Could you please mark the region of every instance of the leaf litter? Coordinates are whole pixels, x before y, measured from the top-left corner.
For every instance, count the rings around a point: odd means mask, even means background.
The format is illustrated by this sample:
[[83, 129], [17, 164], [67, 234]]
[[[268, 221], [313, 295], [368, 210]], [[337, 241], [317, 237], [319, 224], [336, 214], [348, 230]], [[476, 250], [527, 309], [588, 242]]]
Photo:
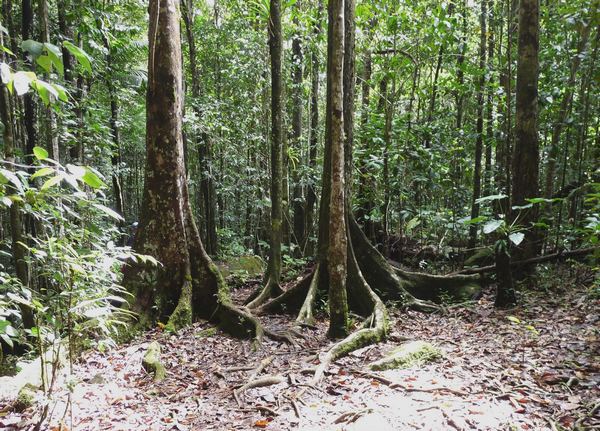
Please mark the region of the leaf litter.
[[[63, 382], [50, 400], [48, 430], [245, 430], [258, 429], [315, 431], [320, 430], [525, 430], [600, 429], [600, 300], [585, 297], [584, 288], [572, 286], [560, 293], [535, 292], [527, 295], [518, 308], [507, 311], [494, 309], [492, 293], [488, 292], [475, 305], [453, 308], [445, 315], [392, 310], [393, 328], [388, 340], [378, 345], [365, 347], [334, 363], [319, 386], [310, 386], [309, 382], [319, 357], [332, 343], [326, 339], [327, 322], [322, 318], [314, 328], [303, 328], [295, 346], [266, 340], [257, 351], [251, 342], [233, 339], [203, 323], [198, 323], [173, 335], [157, 328], [116, 349], [106, 352], [88, 351], [74, 367], [70, 386]], [[443, 350], [443, 358], [433, 363], [405, 369], [374, 372], [368, 371], [368, 364], [380, 358], [406, 340], [425, 340]], [[160, 342], [167, 378], [156, 384], [140, 365], [146, 348], [153, 341]], [[7, 401], [0, 402], [0, 430], [32, 429], [33, 409], [20, 414], [6, 411]], [[263, 323], [271, 329], [284, 330], [293, 324], [293, 316], [262, 316]], [[238, 299], [248, 294], [248, 287], [235, 292]]]

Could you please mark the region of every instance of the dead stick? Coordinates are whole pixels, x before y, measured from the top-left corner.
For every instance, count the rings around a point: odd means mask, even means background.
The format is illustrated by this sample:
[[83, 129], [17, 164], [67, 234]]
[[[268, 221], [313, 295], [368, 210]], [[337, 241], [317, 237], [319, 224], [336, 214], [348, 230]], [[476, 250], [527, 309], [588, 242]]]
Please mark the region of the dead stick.
[[247, 390], [252, 388], [269, 386], [281, 383], [285, 379], [281, 376], [266, 376], [261, 378], [250, 381], [238, 389], [235, 389], [233, 392], [234, 397], [239, 406], [243, 405], [242, 404], [239, 396]]
[[[591, 248], [586, 248], [561, 252], [548, 255], [541, 256], [521, 261], [511, 262], [511, 267], [518, 267], [526, 265], [541, 263], [572, 257], [583, 256], [593, 253], [598, 250], [600, 250], [600, 247], [589, 247]], [[477, 268], [468, 268], [448, 275], [456, 275], [479, 274], [495, 271], [496, 267], [495, 265], [488, 266]]]

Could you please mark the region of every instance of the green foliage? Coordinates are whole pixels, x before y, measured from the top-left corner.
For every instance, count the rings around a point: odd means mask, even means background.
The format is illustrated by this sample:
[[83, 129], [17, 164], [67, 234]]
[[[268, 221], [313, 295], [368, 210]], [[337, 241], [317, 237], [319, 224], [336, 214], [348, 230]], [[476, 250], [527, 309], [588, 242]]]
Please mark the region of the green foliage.
[[[121, 217], [103, 205], [103, 191], [91, 187], [103, 184], [98, 175], [88, 168], [69, 165], [65, 168], [49, 158], [47, 152], [37, 147], [34, 153], [40, 164], [33, 175], [26, 171], [4, 171], [0, 187], [0, 205], [10, 206], [17, 205], [21, 213], [43, 228], [43, 234], [28, 238], [21, 246], [26, 249], [27, 261], [32, 269], [37, 289], [32, 285], [24, 286], [21, 282], [5, 273], [0, 273], [0, 338], [10, 346], [16, 341], [25, 344], [27, 335], [37, 340], [36, 349], [43, 351], [58, 339], [67, 337], [71, 340], [90, 340], [95, 345], [109, 345], [132, 314], [120, 306], [127, 302], [128, 295], [119, 284], [122, 267], [129, 258], [144, 258], [132, 254], [128, 248], [115, 245], [120, 233], [112, 224]], [[33, 310], [36, 327], [22, 328], [21, 314], [23, 307]], [[49, 180], [38, 186], [35, 179], [49, 175]]]

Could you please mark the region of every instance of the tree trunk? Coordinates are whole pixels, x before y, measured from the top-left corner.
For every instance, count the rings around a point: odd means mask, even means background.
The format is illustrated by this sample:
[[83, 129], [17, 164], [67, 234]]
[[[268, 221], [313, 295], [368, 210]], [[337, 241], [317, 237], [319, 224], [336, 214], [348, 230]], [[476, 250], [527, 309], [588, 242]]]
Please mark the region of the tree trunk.
[[488, 196], [492, 194], [493, 182], [494, 177], [492, 168], [493, 164], [492, 156], [493, 152], [493, 146], [495, 142], [494, 113], [494, 89], [492, 85], [494, 68], [493, 65], [495, 45], [495, 10], [494, 1], [490, 0], [488, 10], [488, 25], [487, 68], [486, 73], [487, 77], [486, 82], [488, 86], [486, 90], [487, 95], [486, 106], [486, 125], [485, 148], [485, 157], [484, 196]]
[[[45, 123], [44, 127], [46, 135], [46, 145], [53, 160], [60, 162], [60, 152], [57, 128], [57, 123], [55, 113], [51, 106], [46, 106], [44, 109], [44, 118], [41, 120]], [[48, 5], [46, 0], [38, 0], [38, 12], [40, 24], [40, 43], [49, 43], [50, 41], [49, 21], [48, 12]]]
[[[320, 65], [318, 47], [318, 39], [321, 32], [321, 16], [323, 7], [322, 0], [319, 0], [318, 5], [316, 22], [313, 29], [313, 36], [315, 40], [311, 55], [311, 88], [310, 113], [309, 166], [310, 170], [316, 169], [317, 161], [317, 153], [319, 133], [319, 73]], [[303, 249], [305, 255], [313, 253], [312, 246], [309, 247], [310, 236], [313, 229], [315, 208], [317, 200], [316, 190], [316, 185], [311, 181], [308, 186], [305, 219], [305, 235], [303, 241]]]
[[265, 286], [256, 297], [248, 303], [248, 308], [254, 308], [262, 304], [269, 298], [281, 293], [280, 281], [281, 271], [281, 244], [283, 239], [282, 188], [283, 181], [282, 162], [282, 140], [283, 136], [282, 123], [282, 49], [281, 8], [280, 0], [270, 0], [270, 15], [268, 28], [269, 34], [269, 46], [271, 61], [271, 236], [268, 265], [265, 277]]
[[111, 116], [110, 117], [110, 128], [113, 147], [111, 156], [112, 174], [112, 180], [115, 209], [120, 215], [124, 215], [124, 206], [122, 188], [122, 180], [120, 172], [121, 164], [121, 148], [119, 124], [119, 104], [117, 91], [113, 74], [113, 62], [112, 47], [102, 27], [104, 23], [97, 17], [96, 24], [98, 29], [101, 34], [104, 47], [106, 51], [105, 59], [107, 68], [105, 74], [105, 82], [108, 90]]
[[[538, 183], [539, 173], [538, 111], [539, 39], [539, 0], [521, 0], [519, 6], [519, 35], [517, 68], [515, 146], [513, 159], [512, 180], [512, 205], [521, 206], [526, 204], [526, 199], [539, 196], [539, 187]], [[528, 259], [537, 254], [539, 246], [537, 242], [537, 234], [532, 228], [532, 224], [537, 218], [538, 211], [534, 207], [525, 210], [519, 214], [518, 223], [528, 229], [525, 234], [525, 239], [517, 250], [520, 259]]]
[[182, 116], [183, 112], [183, 93], [179, 6], [177, 0], [151, 0], [150, 7], [146, 148], [146, 166], [144, 196], [138, 230], [134, 244], [135, 252], [154, 256], [160, 263], [159, 267], [131, 261], [125, 271], [123, 284], [135, 295], [134, 310], [140, 313], [141, 325], [147, 327], [157, 321], [168, 321], [168, 325], [175, 329], [190, 323], [195, 318], [204, 318], [216, 322], [225, 330], [235, 335], [261, 337], [264, 331], [258, 321], [247, 313], [232, 306], [223, 278], [204, 249], [191, 212], [183, 158]]
[[[29, 288], [29, 270], [26, 258], [27, 254], [27, 250], [24, 244], [25, 240], [24, 235], [24, 229], [20, 207], [21, 203], [14, 201], [9, 209], [11, 239], [11, 249], [17, 278], [25, 288]], [[3, 124], [3, 132], [4, 158], [8, 164], [7, 168], [14, 171], [15, 153], [15, 146], [13, 122], [9, 102], [9, 94], [5, 84], [0, 83], [0, 119]], [[32, 310], [28, 306], [22, 305], [20, 307], [23, 326], [28, 329], [35, 326]], [[2, 56], [4, 62], [4, 53]]]
[[[25, 149], [28, 165], [32, 162], [33, 149], [37, 144], [37, 133], [36, 106], [34, 97], [32, 93], [29, 92], [24, 95], [23, 105], [24, 103], [24, 115], [23, 120], [26, 133], [26, 140]], [[22, 41], [29, 40], [32, 36], [33, 20], [33, 9], [31, 0], [23, 0], [22, 3], [21, 13], [22, 19]], [[25, 62], [29, 63], [26, 54], [25, 56]]]
[[[479, 59], [479, 72], [481, 75], [478, 83], [477, 94], [477, 115], [476, 132], [477, 136], [475, 146], [475, 159], [473, 177], [473, 190], [471, 206], [471, 219], [479, 218], [480, 206], [478, 200], [481, 196], [481, 168], [482, 162], [483, 140], [484, 108], [484, 96], [486, 77], [485, 71], [486, 63], [486, 43], [487, 31], [486, 26], [487, 4], [487, 0], [483, 0], [481, 4], [480, 24], [481, 30], [480, 36]], [[469, 248], [472, 249], [476, 246], [478, 224], [471, 224], [469, 231]]]
[[[211, 139], [208, 133], [203, 132], [200, 136], [195, 136], [196, 143], [198, 147], [198, 152], [200, 175], [200, 188], [201, 206], [203, 210], [203, 215], [206, 250], [209, 255], [214, 255], [218, 253], [218, 244], [216, 226], [215, 194], [210, 165]], [[181, 4], [182, 14], [186, 32], [186, 38], [188, 45], [190, 72], [192, 82], [191, 91], [194, 102], [192, 106], [199, 120], [203, 119], [203, 114], [198, 102], [201, 92], [200, 75], [197, 62], [196, 41], [193, 30], [194, 16], [193, 2], [190, 0], [181, 0]]]
[[344, 30], [344, 0], [329, 0], [329, 28], [328, 49], [330, 56], [327, 73], [330, 81], [329, 99], [331, 100], [330, 111], [326, 113], [330, 118], [330, 130], [326, 131], [326, 145], [331, 155], [331, 175], [329, 209], [329, 234], [327, 252], [329, 283], [329, 306], [330, 322], [328, 335], [333, 338], [340, 338], [348, 334], [348, 310], [346, 286], [347, 258], [347, 243], [345, 219], [344, 127], [344, 71], [344, 49], [345, 45]]
[[[385, 306], [373, 287], [404, 305], [420, 309], [438, 309], [436, 307], [417, 299], [407, 291], [408, 287], [418, 292], [430, 293], [431, 289], [447, 283], [463, 286], [474, 283], [474, 277], [448, 278], [409, 273], [393, 269], [384, 258], [370, 243], [352, 216], [349, 193], [345, 193], [344, 174], [349, 166], [340, 166], [340, 160], [351, 161], [349, 157], [343, 158], [344, 151], [351, 151], [352, 141], [346, 141], [346, 148], [340, 148], [342, 140], [341, 128], [343, 121], [353, 125], [351, 105], [341, 106], [339, 102], [351, 100], [353, 88], [348, 82], [355, 79], [351, 73], [344, 74], [343, 88], [340, 88], [341, 64], [340, 52], [354, 56], [348, 33], [354, 33], [354, 0], [348, 0], [342, 10], [342, 0], [330, 0], [329, 5], [326, 137], [326, 149], [324, 157], [323, 180], [319, 225], [319, 245], [315, 268], [311, 273], [294, 286], [256, 310], [260, 313], [272, 311], [293, 311], [299, 309], [297, 323], [311, 324], [314, 320], [315, 302], [319, 291], [329, 290], [330, 312], [330, 336], [341, 335], [346, 327], [344, 315], [349, 307], [366, 318], [361, 328], [333, 346], [322, 359], [314, 375], [313, 382], [319, 381], [332, 361], [356, 349], [381, 340], [385, 337], [388, 329], [388, 318]], [[345, 28], [345, 38], [340, 38], [340, 27]], [[347, 245], [345, 250], [340, 249], [340, 243]], [[344, 15], [345, 24], [339, 23]], [[347, 297], [346, 305], [344, 295], [344, 290]], [[345, 256], [346, 265], [342, 260]], [[344, 224], [344, 230], [339, 229]]]
[[[292, 146], [299, 155], [301, 151], [303, 104], [302, 96], [303, 90], [303, 56], [299, 22], [297, 17], [294, 17], [294, 24], [297, 30], [293, 38], [292, 45], [292, 103], [293, 107], [292, 114]], [[293, 194], [292, 201], [294, 242], [300, 249], [304, 241], [305, 233], [305, 205], [299, 167], [295, 166], [293, 169]], [[294, 5], [300, 13], [300, 0]]]

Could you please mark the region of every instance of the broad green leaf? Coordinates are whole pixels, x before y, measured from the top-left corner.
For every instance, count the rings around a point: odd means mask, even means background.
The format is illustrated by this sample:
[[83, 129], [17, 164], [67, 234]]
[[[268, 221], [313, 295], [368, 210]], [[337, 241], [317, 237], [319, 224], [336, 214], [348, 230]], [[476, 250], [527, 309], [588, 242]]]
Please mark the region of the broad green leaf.
[[123, 217], [115, 211], [103, 205], [94, 203], [93, 206], [100, 210], [112, 218], [119, 221], [124, 221]]
[[64, 73], [64, 68], [62, 58], [62, 54], [61, 49], [57, 46], [53, 44], [49, 43], [45, 43], [44, 45], [51, 61], [54, 66], [61, 75], [65, 74]]
[[2, 62], [1, 64], [0, 62], [0, 77], [1, 79], [3, 84], [7, 84], [11, 81], [12, 77], [12, 73], [9, 66], [6, 63]]
[[507, 319], [513, 323], [518, 324], [522, 323], [521, 322], [520, 319], [516, 318], [518, 317], [512, 316], [507, 316]]
[[80, 179], [84, 176], [86, 172], [85, 168], [80, 166], [69, 164], [67, 166], [68, 173], [69, 172], [75, 177], [79, 180]]
[[18, 96], [22, 96], [28, 92], [31, 84], [36, 78], [35, 74], [31, 72], [27, 72], [19, 71], [13, 75], [13, 81], [14, 88]]
[[5, 196], [4, 196], [0, 198], [0, 202], [8, 208], [12, 206], [13, 202], [11, 199]]
[[502, 194], [498, 194], [496, 195], [491, 195], [479, 198], [475, 202], [480, 204], [485, 202], [499, 200], [507, 198], [507, 195]]
[[488, 234], [493, 232], [503, 225], [504, 221], [502, 220], [491, 220], [484, 224], [483, 229], [484, 234]]
[[48, 105], [59, 98], [58, 91], [54, 87], [54, 86], [44, 81], [40, 80], [36, 80], [31, 84], [35, 89], [46, 105]]
[[467, 225], [476, 224], [486, 220], [488, 218], [484, 216], [480, 216], [472, 219], [467, 219], [463, 221], [463, 224]]
[[33, 153], [35, 157], [39, 160], [44, 160], [48, 158], [49, 156], [47, 150], [42, 147], [37, 146], [33, 148]]
[[20, 191], [23, 191], [23, 186], [21, 180], [12, 172], [6, 169], [2, 168], [0, 168], [0, 184], [6, 184], [10, 182], [11, 183]]
[[87, 168], [85, 173], [81, 178], [82, 181], [89, 186], [94, 189], [98, 189], [104, 187], [105, 183], [101, 180], [99, 176], [94, 173], [91, 169]]
[[517, 246], [522, 242], [525, 236], [524, 233], [520, 232], [514, 232], [516, 233], [511, 233], [509, 236], [509, 238], [513, 244], [514, 244]]
[[84, 51], [80, 48], [72, 43], [68, 41], [64, 41], [63, 44], [84, 68], [88, 73], [92, 74], [91, 60], [90, 56]]
[[63, 178], [61, 175], [57, 175], [49, 179], [42, 185], [41, 190], [44, 191], [60, 183]]
[[524, 199], [528, 202], [532, 204], [544, 203], [553, 202], [553, 199], [539, 198], [532, 198], [528, 199]]
[[53, 64], [52, 60], [49, 56], [45, 55], [44, 55], [37, 58], [36, 62], [39, 66], [43, 68], [45, 72], [50, 73], [52, 72], [52, 64]]
[[51, 174], [55, 172], [56, 171], [52, 168], [48, 167], [44, 167], [35, 172], [30, 178], [33, 179], [46, 176]]
[[68, 100], [68, 95], [66, 89], [62, 86], [58, 84], [51, 84], [54, 88], [56, 91], [58, 95], [58, 99], [62, 101], [63, 102], [67, 102]]
[[35, 58], [43, 54], [44, 45], [42, 43], [29, 39], [27, 40], [26, 40], [21, 43], [21, 47], [23, 50], [28, 52]]

